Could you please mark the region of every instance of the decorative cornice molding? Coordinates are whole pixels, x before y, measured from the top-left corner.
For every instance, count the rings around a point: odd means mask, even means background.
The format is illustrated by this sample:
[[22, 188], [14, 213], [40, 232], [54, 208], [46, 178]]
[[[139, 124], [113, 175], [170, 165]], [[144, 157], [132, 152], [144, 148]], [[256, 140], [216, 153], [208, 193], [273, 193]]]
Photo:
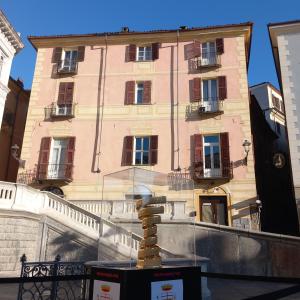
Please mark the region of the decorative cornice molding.
[[24, 49], [24, 44], [23, 44], [19, 35], [14, 29], [2, 11], [0, 9], [0, 30], [4, 35], [7, 39], [10, 44], [12, 45], [16, 52], [17, 54], [23, 47]]

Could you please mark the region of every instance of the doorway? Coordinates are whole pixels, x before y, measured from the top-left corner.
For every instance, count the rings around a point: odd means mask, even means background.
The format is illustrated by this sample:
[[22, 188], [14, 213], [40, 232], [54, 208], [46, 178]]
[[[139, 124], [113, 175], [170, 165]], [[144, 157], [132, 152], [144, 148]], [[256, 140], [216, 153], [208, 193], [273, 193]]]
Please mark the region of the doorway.
[[227, 201], [227, 196], [201, 196], [199, 197], [200, 203], [201, 221], [204, 222], [222, 225], [228, 225]]

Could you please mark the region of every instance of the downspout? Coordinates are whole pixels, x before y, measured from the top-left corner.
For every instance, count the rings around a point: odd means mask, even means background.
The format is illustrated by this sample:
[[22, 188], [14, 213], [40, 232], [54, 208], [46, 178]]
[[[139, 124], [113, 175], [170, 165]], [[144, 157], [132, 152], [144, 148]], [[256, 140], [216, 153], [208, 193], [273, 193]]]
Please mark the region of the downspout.
[[105, 92], [106, 74], [107, 58], [108, 46], [107, 39], [107, 35], [105, 35], [105, 54], [104, 63], [103, 78], [102, 97], [101, 111], [100, 124], [99, 143], [99, 147], [97, 151], [97, 172], [99, 173], [101, 172], [100, 167], [101, 146], [102, 140], [103, 122], [104, 112], [105, 96]]
[[177, 63], [176, 78], [176, 127], [177, 133], [176, 131], [177, 137], [177, 150], [176, 148], [177, 154], [177, 171], [181, 171], [180, 164], [180, 155], [179, 136], [179, 30], [177, 30], [177, 55], [176, 60], [177, 58], [176, 65]]

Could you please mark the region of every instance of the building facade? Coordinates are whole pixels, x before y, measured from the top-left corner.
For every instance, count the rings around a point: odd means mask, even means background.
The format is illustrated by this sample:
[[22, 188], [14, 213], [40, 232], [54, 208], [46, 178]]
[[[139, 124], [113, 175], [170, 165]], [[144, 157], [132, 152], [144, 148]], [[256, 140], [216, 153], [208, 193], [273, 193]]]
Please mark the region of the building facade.
[[300, 98], [300, 88], [298, 84], [300, 76], [300, 66], [299, 68], [300, 59], [298, 54], [300, 49], [300, 21], [291, 21], [293, 22], [274, 23], [268, 25], [269, 32], [277, 74], [279, 82], [283, 95], [286, 114], [286, 120], [289, 143], [289, 147], [294, 189], [298, 213], [298, 220], [300, 216], [300, 122], [300, 103], [298, 99]]
[[14, 29], [2, 11], [0, 9], [0, 126], [2, 120], [5, 103], [6, 97], [9, 91], [8, 84], [11, 67], [12, 62], [14, 57], [24, 46], [22, 42], [18, 33]]
[[276, 88], [269, 82], [265, 82], [250, 87], [250, 92], [256, 99], [261, 109], [268, 124], [273, 131], [277, 137], [275, 141], [275, 145], [276, 151], [281, 152], [288, 153], [288, 142], [286, 133], [285, 122], [285, 114], [283, 100], [280, 91]]
[[[32, 174], [29, 184], [39, 189], [54, 190], [62, 194], [69, 200], [125, 199], [129, 191], [103, 189], [103, 179], [106, 174], [128, 169], [133, 166], [170, 175], [171, 179], [186, 177], [194, 180], [193, 199], [186, 199], [186, 211], [197, 210], [198, 220], [232, 226], [255, 228], [256, 224], [251, 218], [256, 198], [256, 192], [252, 150], [246, 155], [243, 145], [245, 140], [251, 141], [247, 72], [252, 28], [252, 23], [189, 29], [185, 27], [179, 29], [144, 32], [129, 32], [128, 27], [117, 33], [55, 36], [29, 37], [30, 41], [37, 51], [37, 57], [21, 158], [26, 161], [24, 170], [19, 169], [19, 179]], [[176, 199], [176, 194], [167, 189], [162, 194], [167, 195], [168, 200]], [[150, 190], [152, 194], [158, 195], [160, 191]]]
[[29, 103], [30, 91], [24, 89], [23, 83], [20, 79], [16, 80], [10, 77], [8, 84], [9, 91], [6, 99], [1, 128], [0, 133], [0, 181], [16, 182], [19, 166], [19, 162], [18, 160], [21, 152], [28, 107]]

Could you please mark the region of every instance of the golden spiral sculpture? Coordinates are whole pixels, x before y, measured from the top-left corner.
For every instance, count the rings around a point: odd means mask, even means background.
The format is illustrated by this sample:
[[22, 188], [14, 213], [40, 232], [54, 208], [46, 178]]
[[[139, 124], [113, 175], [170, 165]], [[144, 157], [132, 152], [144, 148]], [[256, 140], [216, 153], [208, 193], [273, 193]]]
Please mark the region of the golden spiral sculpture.
[[138, 217], [142, 222], [142, 226], [144, 233], [143, 240], [141, 240], [138, 253], [137, 268], [141, 269], [146, 268], [151, 268], [160, 267], [161, 265], [160, 249], [156, 242], [158, 242], [157, 235], [157, 228], [156, 224], [161, 223], [161, 216], [157, 215], [164, 213], [164, 206], [150, 206], [155, 205], [162, 204], [166, 203], [166, 199], [165, 195], [160, 197], [151, 197], [146, 200], [142, 199], [138, 199], [136, 203], [136, 207], [138, 211]]

